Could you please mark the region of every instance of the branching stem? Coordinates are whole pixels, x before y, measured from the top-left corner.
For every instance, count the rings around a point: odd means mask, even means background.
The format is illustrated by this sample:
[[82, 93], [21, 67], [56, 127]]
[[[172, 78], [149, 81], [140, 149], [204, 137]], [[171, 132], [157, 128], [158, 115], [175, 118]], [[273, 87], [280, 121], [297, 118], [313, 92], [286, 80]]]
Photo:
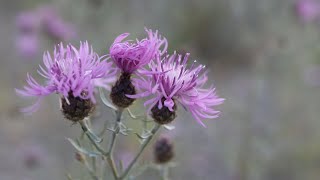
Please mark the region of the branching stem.
[[151, 141], [153, 137], [160, 128], [162, 126], [159, 124], [155, 124], [155, 125], [151, 131], [149, 136], [146, 138], [141, 146], [139, 151], [131, 162], [120, 177], [119, 176], [119, 180], [122, 180], [126, 178], [132, 168], [135, 164], [139, 157], [140, 157], [144, 150], [150, 142]]

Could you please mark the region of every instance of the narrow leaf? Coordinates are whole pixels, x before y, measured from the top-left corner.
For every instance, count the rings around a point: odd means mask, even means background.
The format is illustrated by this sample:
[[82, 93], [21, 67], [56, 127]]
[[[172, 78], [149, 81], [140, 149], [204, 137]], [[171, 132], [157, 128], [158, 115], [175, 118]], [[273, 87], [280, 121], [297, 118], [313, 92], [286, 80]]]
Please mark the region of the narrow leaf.
[[114, 110], [117, 110], [117, 108], [111, 103], [109, 101], [106, 97], [104, 93], [102, 88], [99, 88], [100, 97], [102, 101], [104, 104], [105, 105], [110, 108]]
[[163, 125], [164, 128], [170, 131], [170, 130], [174, 130], [175, 128], [175, 126], [166, 124], [167, 125]]
[[90, 157], [96, 157], [101, 155], [101, 153], [92, 151], [89, 151], [81, 147], [73, 140], [69, 138], [66, 139], [74, 146], [76, 150], [84, 154], [89, 156]]

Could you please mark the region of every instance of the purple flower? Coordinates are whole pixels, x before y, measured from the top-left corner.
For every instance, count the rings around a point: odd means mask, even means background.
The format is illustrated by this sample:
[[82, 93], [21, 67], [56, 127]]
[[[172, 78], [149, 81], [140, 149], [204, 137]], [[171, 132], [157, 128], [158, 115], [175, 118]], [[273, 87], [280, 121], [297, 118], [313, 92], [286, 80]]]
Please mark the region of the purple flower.
[[16, 46], [17, 50], [22, 57], [29, 59], [33, 58], [38, 52], [39, 48], [39, 37], [35, 34], [32, 33], [28, 34], [24, 34], [18, 35], [15, 44], [16, 42]]
[[[138, 39], [134, 42], [130, 40], [123, 41], [130, 33], [125, 33], [118, 36], [110, 48], [110, 55], [113, 60], [119, 69], [126, 73], [132, 73], [141, 67], [147, 64], [158, 55], [162, 55], [167, 49], [167, 40], [159, 35], [157, 30], [155, 33], [151, 30], [145, 29], [148, 35], [148, 37], [139, 41]], [[160, 47], [163, 46], [163, 48]]]
[[45, 85], [40, 85], [34, 78], [27, 74], [27, 80], [28, 86], [24, 86], [23, 90], [16, 89], [16, 92], [23, 97], [38, 97], [37, 103], [27, 108], [22, 109], [25, 112], [34, 112], [38, 107], [40, 102], [43, 97], [53, 93], [57, 93], [63, 96], [68, 103], [68, 94], [81, 98], [82, 99], [89, 99], [95, 104], [95, 99], [93, 93], [96, 86], [102, 87], [106, 89], [110, 89], [109, 83], [113, 82], [115, 79], [116, 70], [112, 68], [112, 62], [107, 62], [104, 56], [100, 57], [91, 49], [86, 41], [85, 43], [80, 43], [80, 47], [78, 51], [74, 46], [70, 45], [64, 47], [62, 43], [58, 45], [55, 49], [52, 57], [48, 52], [44, 53], [43, 60], [45, 67], [40, 66], [38, 73], [46, 79]]
[[320, 2], [315, 0], [300, 0], [296, 2], [296, 11], [298, 15], [302, 20], [304, 22], [310, 22], [319, 19], [320, 15]]
[[38, 30], [40, 23], [40, 19], [37, 15], [37, 14], [31, 11], [27, 11], [29, 12], [23, 12], [18, 15], [16, 19], [16, 25], [19, 31], [23, 33], [33, 33]]
[[53, 8], [49, 6], [43, 6], [45, 7], [40, 7], [38, 11], [39, 16], [42, 18], [42, 24], [45, 31], [52, 37], [59, 40], [69, 40], [75, 37], [75, 30], [72, 24], [65, 22]]
[[189, 54], [186, 54], [182, 60], [182, 56], [175, 53], [170, 56], [168, 55], [163, 58], [158, 57], [155, 61], [150, 62], [149, 67], [152, 71], [141, 70], [140, 72], [146, 76], [133, 79], [136, 87], [141, 93], [136, 95], [128, 96], [134, 98], [140, 98], [152, 95], [152, 98], [146, 101], [143, 105], [150, 105], [148, 112], [155, 106], [157, 105], [160, 110], [163, 106], [167, 107], [170, 111], [174, 111], [174, 105], [178, 102], [186, 109], [191, 112], [193, 116], [201, 125], [205, 126], [202, 121], [203, 118], [214, 118], [218, 117], [219, 111], [217, 111], [212, 107], [222, 104], [224, 100], [216, 95], [215, 90], [212, 86], [208, 89], [203, 87], [208, 78], [207, 77], [207, 73], [203, 72], [205, 66], [201, 65], [196, 65], [195, 62], [187, 69], [187, 63]]

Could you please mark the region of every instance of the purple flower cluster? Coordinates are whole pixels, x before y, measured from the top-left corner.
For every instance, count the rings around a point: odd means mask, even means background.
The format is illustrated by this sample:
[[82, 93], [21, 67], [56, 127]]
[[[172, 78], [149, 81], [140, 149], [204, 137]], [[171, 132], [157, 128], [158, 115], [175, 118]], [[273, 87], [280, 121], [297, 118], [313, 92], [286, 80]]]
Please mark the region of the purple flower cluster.
[[75, 97], [79, 97], [83, 99], [90, 99], [94, 102], [96, 102], [93, 94], [95, 85], [106, 89], [110, 89], [109, 83], [113, 82], [115, 79], [116, 70], [113, 68], [111, 63], [106, 61], [105, 56], [99, 57], [92, 49], [87, 42], [80, 44], [80, 48], [78, 49], [71, 45], [64, 47], [62, 43], [58, 45], [55, 49], [52, 57], [48, 52], [44, 53], [43, 60], [45, 67], [40, 66], [38, 73], [46, 79], [45, 85], [40, 85], [34, 78], [29, 75], [27, 77], [28, 86], [25, 86], [23, 90], [16, 89], [16, 92], [20, 95], [26, 97], [37, 97], [39, 98], [36, 104], [23, 110], [25, 112], [31, 112], [36, 110], [39, 106], [42, 97], [55, 93], [61, 94], [66, 100], [68, 103], [68, 96], [70, 92]]
[[[65, 49], [62, 44], [58, 45], [54, 52], [53, 57], [47, 52], [43, 59], [45, 68], [40, 66], [39, 74], [47, 79], [46, 85], [41, 85], [28, 75], [27, 84], [23, 90], [17, 90], [17, 93], [23, 96], [30, 96], [39, 97], [39, 102], [43, 97], [55, 92], [62, 95], [67, 102], [70, 95], [84, 99], [89, 99], [95, 104], [94, 89], [97, 85], [110, 91], [110, 84], [116, 80], [116, 75], [119, 69], [121, 72], [120, 78], [112, 88], [113, 93], [124, 93], [124, 97], [135, 99], [138, 98], [150, 98], [143, 104], [148, 107], [148, 113], [153, 109], [159, 109], [158, 114], [166, 113], [170, 117], [175, 117], [175, 111], [178, 103], [188, 110], [201, 125], [205, 126], [202, 120], [206, 118], [215, 118], [219, 116], [219, 111], [215, 110], [215, 106], [222, 104], [224, 99], [218, 97], [213, 86], [205, 89], [205, 85], [208, 79], [204, 66], [194, 62], [188, 67], [189, 57], [189, 53], [184, 56], [177, 54], [169, 55], [166, 53], [168, 41], [156, 32], [146, 29], [147, 34], [147, 38], [133, 42], [129, 40], [123, 41], [129, 34], [125, 33], [117, 37], [110, 48], [110, 57], [117, 68], [112, 68], [112, 62], [107, 62], [108, 56], [104, 56], [100, 57], [89, 47], [88, 43], [81, 43], [79, 50], [69, 44]], [[133, 87], [132, 94], [127, 94], [125, 88], [131, 87], [131, 73], [136, 75], [132, 80]], [[35, 110], [39, 103], [25, 110]], [[134, 93], [137, 88], [138, 94]], [[131, 101], [127, 104], [131, 105]]]

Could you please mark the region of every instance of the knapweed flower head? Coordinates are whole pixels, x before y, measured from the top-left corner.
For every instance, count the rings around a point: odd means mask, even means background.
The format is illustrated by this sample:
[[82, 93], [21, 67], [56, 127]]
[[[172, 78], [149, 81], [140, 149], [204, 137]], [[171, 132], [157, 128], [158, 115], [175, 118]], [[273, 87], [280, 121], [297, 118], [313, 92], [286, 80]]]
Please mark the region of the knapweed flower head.
[[[148, 111], [152, 113], [153, 118], [159, 123], [164, 124], [168, 123], [174, 119], [175, 115], [176, 104], [178, 102], [186, 109], [191, 112], [193, 116], [201, 125], [205, 126], [201, 120], [205, 118], [214, 118], [218, 117], [219, 111], [215, 110], [214, 107], [223, 103], [224, 99], [218, 97], [215, 92], [215, 88], [212, 86], [206, 89], [204, 86], [207, 80], [207, 74], [204, 70], [205, 66], [196, 64], [194, 61], [191, 66], [187, 68], [187, 62], [189, 57], [189, 53], [184, 56], [174, 53], [172, 56], [168, 55], [162, 58], [159, 55], [156, 60], [149, 63], [150, 70], [141, 70], [141, 74], [145, 75], [134, 79], [134, 84], [140, 93], [129, 97], [136, 98], [151, 96], [151, 99], [147, 100], [144, 104], [150, 106]], [[160, 122], [157, 121], [164, 121]]]
[[91, 102], [95, 103], [94, 90], [95, 87], [101, 87], [110, 90], [109, 83], [112, 83], [115, 79], [116, 70], [112, 68], [112, 63], [107, 61], [106, 57], [99, 57], [88, 44], [88, 42], [80, 43], [79, 50], [70, 44], [65, 47], [61, 44], [57, 45], [52, 56], [48, 52], [44, 53], [43, 58], [44, 67], [40, 66], [38, 73], [46, 79], [46, 83], [44, 85], [40, 85], [34, 78], [27, 74], [27, 80], [28, 86], [24, 86], [23, 90], [16, 89], [16, 92], [23, 97], [37, 97], [38, 99], [37, 103], [30, 107], [23, 109], [24, 112], [32, 112], [37, 109], [42, 98], [56, 92], [62, 96], [62, 101], [69, 105], [71, 109], [80, 111], [77, 107], [78, 105], [72, 103], [77, 100], [81, 101], [89, 100], [90, 102], [84, 102], [84, 106]]
[[132, 41], [132, 40], [123, 40], [130, 35], [129, 33], [125, 33], [118, 36], [113, 43], [110, 48], [110, 56], [114, 62], [123, 72], [131, 74], [132, 73], [143, 66], [148, 64], [151, 60], [155, 58], [156, 56], [161, 55], [167, 50], [167, 40], [159, 35], [158, 31], [152, 32], [152, 30], [144, 29], [147, 33], [148, 37], [141, 40]]

